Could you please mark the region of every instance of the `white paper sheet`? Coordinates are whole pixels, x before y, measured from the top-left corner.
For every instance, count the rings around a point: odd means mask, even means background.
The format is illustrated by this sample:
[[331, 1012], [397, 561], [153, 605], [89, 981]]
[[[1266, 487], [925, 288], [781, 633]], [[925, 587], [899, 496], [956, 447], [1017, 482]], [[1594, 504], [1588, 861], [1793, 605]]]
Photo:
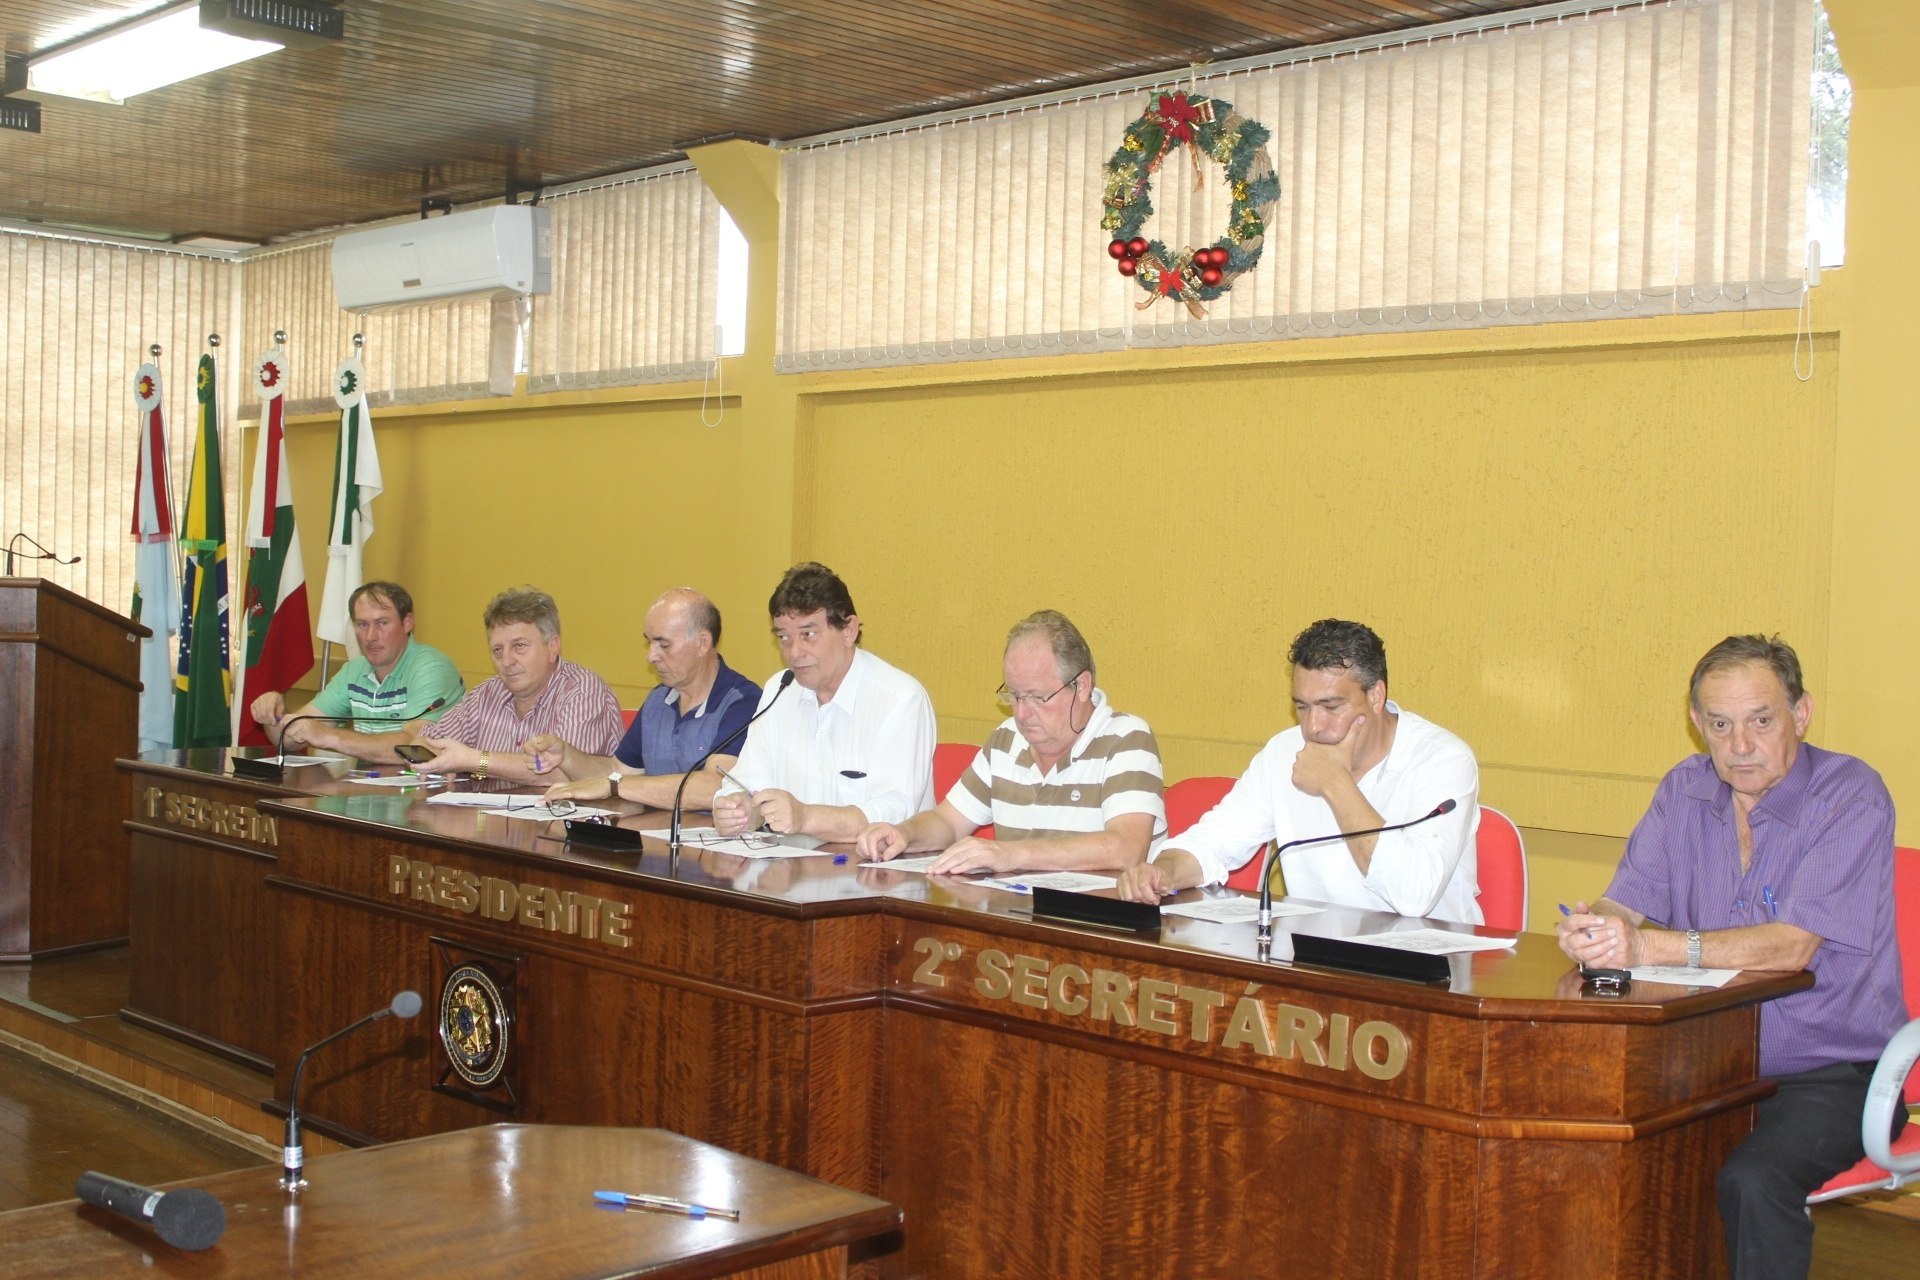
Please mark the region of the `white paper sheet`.
[[541, 793], [469, 792], [449, 792], [440, 793], [428, 798], [427, 803], [434, 805], [481, 808], [517, 808], [542, 804], [543, 797]]
[[349, 757], [326, 753], [314, 755], [278, 755], [258, 758], [258, 763], [288, 767], [314, 766], [346, 761], [351, 761]]
[[357, 785], [400, 788], [425, 786], [444, 781], [440, 776], [409, 773], [387, 773], [383, 771], [377, 776], [366, 776], [344, 779]]
[[900, 857], [887, 861], [870, 861], [861, 863], [860, 866], [883, 868], [912, 873], [926, 874], [932, 863], [942, 855], [938, 852], [929, 854]]
[[1075, 892], [1083, 892], [1114, 887], [1117, 881], [1112, 877], [1077, 872], [1063, 871], [1019, 874], [979, 879], [977, 883], [995, 889], [1030, 895], [1035, 887], [1040, 887]]
[[558, 814], [546, 803], [529, 803], [482, 809], [485, 815], [542, 821], [552, 821], [565, 819], [580, 820], [612, 815], [612, 811], [586, 805], [564, 806]]
[[683, 827], [681, 831], [682, 851], [690, 847], [752, 859], [772, 859], [814, 856], [822, 842], [810, 837], [756, 832], [734, 837], [722, 837], [714, 826], [700, 827]]
[[[1258, 921], [1259, 905], [1257, 896], [1236, 895], [1205, 899], [1197, 902], [1163, 905], [1161, 911], [1163, 916], [1187, 917], [1217, 923], [1252, 923]], [[1274, 918], [1318, 914], [1323, 908], [1285, 902], [1272, 903]]]
[[1634, 981], [1665, 983], [1686, 986], [1717, 988], [1722, 987], [1740, 971], [1721, 969], [1695, 969], [1682, 966], [1641, 966], [1629, 970]]
[[1518, 939], [1488, 938], [1428, 928], [1419, 928], [1405, 931], [1390, 931], [1354, 936], [1350, 940], [1380, 947], [1438, 955], [1511, 949]]

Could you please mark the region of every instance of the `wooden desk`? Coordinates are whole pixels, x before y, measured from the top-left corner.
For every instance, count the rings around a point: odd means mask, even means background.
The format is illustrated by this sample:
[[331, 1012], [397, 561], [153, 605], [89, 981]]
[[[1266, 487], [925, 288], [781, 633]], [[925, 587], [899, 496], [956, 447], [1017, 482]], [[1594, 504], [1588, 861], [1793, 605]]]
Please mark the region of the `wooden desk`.
[[119, 944], [127, 938], [128, 883], [111, 795], [114, 758], [137, 747], [140, 639], [146, 628], [41, 578], [0, 578], [0, 749], [7, 763], [0, 771], [0, 961], [24, 961]]
[[[404, 1278], [458, 1276], [471, 1280], [578, 1280], [638, 1276], [677, 1280], [728, 1275], [770, 1280], [812, 1280], [845, 1275], [847, 1246], [898, 1231], [901, 1211], [880, 1201], [659, 1130], [498, 1125], [316, 1158], [308, 1164], [309, 1186], [294, 1199], [278, 1188], [278, 1169], [256, 1168], [168, 1185], [203, 1189], [224, 1203], [227, 1231], [209, 1251], [183, 1252], [164, 1245], [152, 1231], [75, 1200], [0, 1215], [0, 1273], [58, 1280], [119, 1276]], [[740, 1222], [596, 1208], [591, 1198], [598, 1189], [641, 1191], [742, 1211]]]
[[[689, 849], [675, 864], [657, 842], [638, 855], [564, 848], [545, 824], [420, 804], [390, 793], [261, 802], [277, 822], [279, 865], [266, 882], [277, 907], [280, 1097], [296, 1051], [414, 986], [437, 1010], [457, 969], [486, 971], [511, 1019], [501, 1074], [484, 1088], [458, 1080], [432, 1020], [382, 1025], [310, 1064], [302, 1110], [363, 1136], [392, 1139], [504, 1119], [667, 1127], [899, 1202], [908, 1214], [904, 1253], [882, 1265], [898, 1275], [957, 1277], [1193, 1276], [1264, 1272], [1291, 1256], [1334, 1276], [1714, 1276], [1723, 1272], [1713, 1175], [1771, 1086], [1756, 1082], [1758, 1002], [1808, 986], [1807, 975], [1748, 975], [1718, 992], [1642, 986], [1627, 1001], [1586, 1000], [1550, 937], [1524, 936], [1515, 952], [1457, 958], [1445, 990], [1290, 967], [1258, 956], [1251, 929], [1170, 918], [1158, 935], [1124, 936], [1033, 920], [1018, 895], [818, 857], [753, 863]], [[1310, 932], [1346, 935], [1393, 919], [1335, 909], [1287, 922]]]

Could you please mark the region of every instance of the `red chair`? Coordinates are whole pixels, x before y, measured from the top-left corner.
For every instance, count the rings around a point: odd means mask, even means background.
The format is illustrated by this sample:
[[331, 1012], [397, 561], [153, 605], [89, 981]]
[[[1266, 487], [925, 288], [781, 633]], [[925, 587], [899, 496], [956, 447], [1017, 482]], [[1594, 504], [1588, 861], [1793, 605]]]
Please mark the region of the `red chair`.
[[1528, 871], [1523, 840], [1515, 824], [1501, 811], [1481, 804], [1476, 842], [1479, 904], [1487, 927], [1506, 933], [1518, 933], [1525, 930], [1528, 898]]
[[[1201, 776], [1183, 779], [1166, 788], [1164, 798], [1167, 816], [1167, 830], [1171, 836], [1177, 836], [1192, 826], [1226, 795], [1237, 780], [1229, 777]], [[1226, 882], [1228, 887], [1257, 892], [1259, 885], [1259, 849], [1255, 848], [1253, 857], [1231, 874]]]
[[1896, 848], [1894, 879], [1895, 921], [1902, 962], [1903, 989], [1910, 1018], [1914, 1019], [1892, 1037], [1872, 1080], [1861, 1130], [1870, 1155], [1808, 1196], [1809, 1205], [1864, 1192], [1893, 1190], [1920, 1180], [1920, 1123], [1911, 1123], [1898, 1140], [1889, 1144], [1885, 1136], [1891, 1123], [1893, 1106], [1920, 1104], [1920, 1075], [1912, 1071], [1920, 1055], [1920, 849]]
[[639, 708], [634, 708], [630, 709], [623, 709], [621, 712], [623, 727], [627, 728], [631, 727], [639, 712]]
[[[962, 743], [937, 743], [934, 749], [933, 767], [935, 805], [945, 800], [947, 794], [973, 762], [980, 749], [977, 745]], [[990, 840], [995, 837], [995, 828], [990, 822], [972, 833], [978, 838]]]

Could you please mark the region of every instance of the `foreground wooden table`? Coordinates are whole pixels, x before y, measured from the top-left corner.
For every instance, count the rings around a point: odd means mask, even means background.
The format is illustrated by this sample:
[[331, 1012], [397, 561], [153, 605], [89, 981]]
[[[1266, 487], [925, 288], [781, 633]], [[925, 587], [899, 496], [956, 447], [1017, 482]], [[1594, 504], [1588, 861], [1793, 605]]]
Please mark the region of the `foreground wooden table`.
[[[1447, 986], [1427, 987], [1290, 966], [1285, 936], [1271, 959], [1257, 953], [1252, 928], [1168, 917], [1157, 934], [1123, 935], [1033, 919], [1028, 899], [965, 882], [862, 867], [834, 854], [755, 862], [689, 846], [676, 861], [652, 838], [641, 852], [598, 852], [561, 843], [556, 825], [427, 804], [421, 794], [339, 792], [256, 804], [276, 840], [259, 928], [279, 1009], [274, 1053], [282, 1099], [296, 1052], [413, 986], [429, 1010], [410, 1024], [382, 1023], [310, 1066], [301, 1101], [311, 1124], [351, 1140], [393, 1140], [504, 1120], [662, 1127], [900, 1203], [909, 1217], [902, 1250], [879, 1267], [901, 1277], [1233, 1276], [1299, 1257], [1327, 1276], [1716, 1276], [1724, 1271], [1713, 1175], [1772, 1086], [1756, 1080], [1759, 1003], [1810, 983], [1806, 975], [1745, 975], [1718, 992], [1642, 985], [1625, 1001], [1586, 999], [1550, 936], [1525, 935], [1515, 950], [1455, 958]], [[1397, 924], [1395, 918], [1335, 909], [1283, 923], [1336, 937]], [[189, 840], [148, 850], [155, 867], [217, 855]], [[185, 768], [169, 784], [186, 794], [197, 784]], [[474, 1013], [498, 1022], [474, 1039]]]
[[[196, 1254], [172, 1249], [143, 1227], [77, 1201], [0, 1214], [0, 1274], [55, 1280], [118, 1276], [350, 1277], [354, 1280], [455, 1276], [471, 1280], [587, 1280], [639, 1276], [669, 1278], [740, 1276], [764, 1280], [809, 1280], [845, 1274], [847, 1245], [897, 1231], [901, 1212], [891, 1205], [658, 1130], [501, 1125], [317, 1158], [308, 1163], [309, 1186], [296, 1199], [278, 1188], [278, 1169], [259, 1168], [168, 1185], [203, 1189], [223, 1202], [229, 1219], [225, 1234], [213, 1248]], [[645, 1192], [742, 1211], [740, 1222], [596, 1208], [591, 1197], [599, 1189]]]

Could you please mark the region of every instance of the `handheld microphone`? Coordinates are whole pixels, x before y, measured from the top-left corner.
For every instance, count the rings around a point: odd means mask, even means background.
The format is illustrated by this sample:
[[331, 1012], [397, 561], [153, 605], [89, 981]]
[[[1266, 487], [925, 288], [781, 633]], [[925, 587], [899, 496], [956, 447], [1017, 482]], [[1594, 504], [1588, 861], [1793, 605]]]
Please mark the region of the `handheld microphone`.
[[1396, 831], [1416, 826], [1456, 810], [1457, 802], [1449, 797], [1439, 803], [1432, 811], [1412, 820], [1359, 831], [1343, 832], [1271, 844], [1263, 861], [1260, 874], [1261, 884], [1258, 941], [1264, 944], [1272, 942], [1272, 895], [1270, 873], [1273, 862], [1286, 850], [1298, 847]]
[[[68, 558], [64, 558], [53, 552], [22, 531], [12, 536], [7, 545], [5, 556], [5, 575], [9, 577], [15, 576], [16, 559], [37, 560], [48, 560], [58, 564], [71, 565], [79, 563], [82, 559], [78, 555]], [[15, 547], [23, 540], [36, 549], [38, 554], [16, 554]]]
[[676, 789], [670, 820], [670, 854], [675, 857], [679, 854], [681, 842], [680, 836], [683, 794], [688, 781], [714, 755], [730, 743], [745, 734], [752, 724], [771, 710], [794, 680], [794, 673], [790, 668], [783, 672], [773, 698], [741, 727], [725, 737], [697, 761], [687, 772]]
[[226, 1227], [226, 1212], [220, 1201], [202, 1189], [188, 1188], [166, 1193], [88, 1170], [76, 1181], [75, 1194], [82, 1201], [152, 1228], [166, 1243], [182, 1250], [196, 1251], [208, 1249], [220, 1239]]
[[283, 1148], [283, 1168], [279, 1184], [290, 1193], [296, 1193], [308, 1184], [303, 1171], [304, 1159], [299, 1121], [298, 1096], [301, 1075], [309, 1057], [320, 1049], [363, 1027], [386, 1017], [411, 1018], [420, 1012], [423, 1002], [419, 994], [412, 990], [403, 990], [394, 997], [388, 1007], [376, 1011], [309, 1047], [297, 1059], [291, 1082]]

